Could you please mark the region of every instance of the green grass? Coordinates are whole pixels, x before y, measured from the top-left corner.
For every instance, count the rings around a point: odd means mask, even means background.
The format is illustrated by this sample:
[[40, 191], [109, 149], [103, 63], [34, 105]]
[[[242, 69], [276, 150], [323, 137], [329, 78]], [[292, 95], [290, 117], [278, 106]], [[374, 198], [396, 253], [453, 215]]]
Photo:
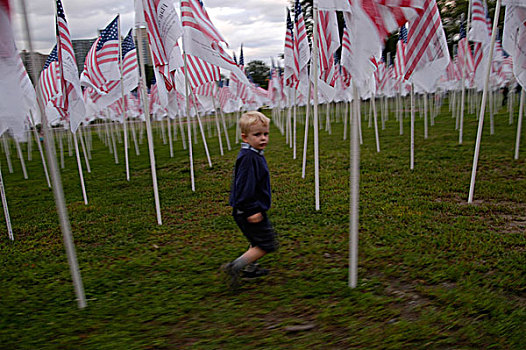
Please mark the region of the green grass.
[[[116, 166], [113, 156], [94, 132], [90, 175], [84, 172], [89, 204], [83, 204], [75, 158], [67, 154], [62, 179], [88, 305], [87, 309], [78, 310], [53, 198], [46, 184], [36, 150], [27, 165], [30, 179], [24, 181], [18, 160], [12, 156], [15, 172], [10, 174], [1, 153], [2, 170], [16, 241], [9, 242], [3, 221], [0, 239], [0, 349], [124, 349], [217, 348], [328, 349], [370, 348], [383, 349], [520, 349], [526, 347], [526, 272], [526, 170], [523, 151], [520, 160], [513, 160], [516, 127], [508, 125], [507, 110], [496, 115], [495, 135], [490, 135], [487, 120], [482, 140], [474, 204], [467, 204], [477, 122], [472, 114], [466, 118], [464, 145], [459, 145], [453, 122], [445, 104], [426, 141], [423, 137], [423, 121], [417, 115], [415, 169], [409, 170], [409, 120], [405, 121], [405, 134], [400, 136], [393, 115], [381, 132], [381, 153], [376, 152], [373, 129], [362, 123], [364, 142], [361, 149], [359, 273], [358, 288], [348, 289], [349, 183], [349, 141], [343, 141], [343, 124], [334, 122], [332, 135], [320, 131], [320, 211], [314, 209], [314, 178], [312, 142], [309, 149], [306, 180], [301, 178], [303, 124], [298, 127], [298, 159], [292, 160], [292, 152], [275, 126], [271, 127], [271, 141], [266, 152], [273, 189], [273, 207], [269, 214], [280, 236], [281, 250], [262, 259], [261, 263], [273, 271], [267, 278], [245, 284], [237, 296], [229, 292], [217, 270], [221, 264], [240, 255], [248, 246], [231, 217], [228, 202], [231, 174], [238, 146], [220, 156], [217, 137], [208, 137], [213, 168], [208, 167], [200, 138], [195, 150], [196, 192], [191, 192], [188, 154], [177, 140], [174, 159], [156, 131], [155, 147], [163, 225], [157, 225], [146, 139], [142, 143], [140, 156], [130, 149], [131, 181], [125, 179], [123, 144], [119, 144], [120, 164]], [[309, 331], [288, 332], [287, 325], [316, 325]]]

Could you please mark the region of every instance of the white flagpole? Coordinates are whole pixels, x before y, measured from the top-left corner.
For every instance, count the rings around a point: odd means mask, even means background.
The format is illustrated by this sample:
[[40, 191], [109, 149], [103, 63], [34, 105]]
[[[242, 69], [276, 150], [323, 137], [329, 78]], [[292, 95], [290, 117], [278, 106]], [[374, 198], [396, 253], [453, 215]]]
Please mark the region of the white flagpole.
[[32, 117], [32, 112], [30, 111], [31, 124], [33, 125], [33, 133], [40, 153], [43, 166], [46, 179], [49, 188], [51, 188], [51, 184], [49, 176], [46, 162], [39, 136], [36, 130], [36, 125], [34, 122], [33, 115]]
[[296, 155], [297, 151], [296, 146], [296, 140], [297, 132], [296, 134], [297, 120], [297, 105], [296, 107], [297, 101], [297, 89], [294, 89], [294, 97], [293, 124], [293, 159], [296, 159]]
[[470, 50], [468, 40], [469, 30], [471, 17], [472, 5], [472, 0], [469, 0], [468, 11], [468, 16], [465, 31], [466, 29], [466, 36], [464, 44], [464, 62], [462, 68], [462, 85], [461, 106], [459, 126], [459, 144], [463, 144], [463, 127], [464, 119], [465, 97], [465, 70], [467, 63], [467, 59], [468, 55], [467, 54], [468, 50]]
[[214, 110], [216, 127], [218, 135], [218, 139], [219, 143], [221, 157], [222, 156], [224, 155], [222, 140], [221, 133], [221, 128], [219, 120], [219, 111], [216, 106], [216, 99], [214, 95], [212, 96], [213, 106]]
[[195, 94], [192, 90], [192, 95], [194, 99], [194, 108], [199, 126], [200, 131], [202, 138], [203, 143], [205, 150], [205, 154], [206, 154], [209, 167], [212, 167], [212, 164], [209, 152], [207, 145], [205, 134], [202, 124], [197, 106], [198, 101]]
[[423, 97], [424, 101], [424, 139], [427, 139], [428, 137], [428, 101], [427, 92], [424, 92]]
[[75, 150], [75, 154], [76, 156], [79, 174], [81, 185], [83, 197], [85, 205], [89, 204], [88, 203], [87, 195], [85, 187], [84, 179], [83, 174], [82, 164], [79, 152], [77, 137], [75, 132], [73, 134]]
[[481, 105], [477, 135], [475, 146], [474, 158], [473, 162], [470, 186], [469, 194], [468, 199], [468, 203], [472, 203], [473, 199], [475, 182], [477, 167], [479, 155], [483, 126], [485, 109], [486, 101], [488, 92], [489, 80], [491, 70], [494, 46], [496, 38], [497, 26], [500, 12], [501, 0], [497, 0], [495, 10], [493, 27], [492, 31], [488, 65], [486, 68], [486, 75]]
[[[72, 276], [78, 307], [84, 309], [87, 305], [83, 285], [79, 269], [69, 220], [66, 207], [61, 179], [57, 166], [54, 150], [54, 141], [51, 136], [48, 128], [46, 115], [43, 107], [39, 89], [37, 84], [37, 102], [39, 106], [42, 118], [42, 128], [43, 130], [47, 157], [49, 161], [50, 171], [53, 184], [53, 191], [62, 233], [69, 264], [70, 270]], [[26, 7], [25, 0], [21, 1], [26, 36], [29, 52], [33, 52], [32, 43]], [[31, 70], [34, 82], [38, 81], [35, 68], [36, 66], [33, 55], [31, 55]]]
[[[401, 89], [403, 82], [404, 81], [400, 81], [399, 92], [398, 96], [399, 120], [399, 135], [403, 135], [403, 119], [404, 117], [403, 104], [401, 100]], [[402, 110], [399, 109], [403, 108], [402, 109]]]
[[[54, 136], [57, 137], [58, 137], [59, 141], [60, 155], [61, 169], [64, 169], [65, 167], [64, 159], [64, 155], [63, 138], [62, 131], [57, 130], [54, 132]], [[53, 134], [53, 131], [52, 132]]]
[[231, 150], [231, 146], [230, 142], [227, 128], [225, 118], [224, 113], [221, 106], [219, 106], [223, 128], [227, 145], [227, 149], [230, 151]]
[[[27, 147], [28, 161], [32, 161], [32, 140], [31, 133], [29, 130], [26, 132], [27, 142]], [[28, 127], [31, 127], [31, 123], [30, 126]]]
[[184, 58], [185, 80], [185, 86], [186, 92], [185, 97], [186, 103], [187, 125], [188, 138], [189, 154], [190, 167], [191, 183], [191, 188], [195, 193], [195, 184], [194, 171], [192, 143], [191, 126], [189, 99], [190, 89], [188, 79], [188, 73], [186, 53], [183, 53]]
[[87, 149], [85, 145], [82, 128], [82, 126], [81, 125], [78, 129], [82, 148], [83, 150], [84, 157], [88, 173], [91, 173], [90, 162], [89, 164]]
[[357, 284], [358, 243], [359, 215], [359, 182], [360, 160], [359, 126], [358, 122], [360, 118], [359, 96], [357, 86], [353, 82], [354, 104], [354, 115], [351, 124], [351, 137], [350, 154], [351, 158], [350, 185], [350, 235], [349, 242], [350, 246], [349, 265], [349, 288], [356, 288]]
[[312, 75], [314, 79], [314, 119], [313, 123], [314, 133], [314, 159], [315, 181], [315, 209], [320, 210], [319, 176], [319, 144], [318, 135], [319, 131], [318, 120], [318, 51], [318, 43], [317, 43], [319, 35], [317, 26], [319, 21], [317, 4], [315, 3], [313, 10], [314, 12], [314, 31], [312, 59], [313, 61], [313, 70]]
[[169, 148], [170, 156], [172, 159], [174, 155], [173, 152], [173, 143], [172, 132], [172, 128], [170, 116], [167, 116], [167, 124], [169, 143]]
[[6, 195], [5, 192], [4, 183], [2, 173], [0, 168], [0, 191], [3, 208], [7, 226], [9, 239], [13, 241], [14, 237], [8, 208]]
[[136, 125], [135, 121], [134, 121], [130, 123], [132, 132], [132, 135], [134, 143], [136, 155], [139, 156], [140, 154], [139, 148], [137, 140], [136, 130], [135, 125]]
[[517, 128], [516, 141], [514, 159], [517, 160], [519, 159], [519, 150], [521, 134], [522, 125], [522, 121], [524, 112], [525, 98], [525, 93], [524, 89], [521, 93], [519, 109], [518, 122]]
[[28, 179], [28, 176], [25, 164], [24, 157], [21, 150], [19, 142], [15, 139], [14, 140], [14, 141], [18, 156], [20, 160], [23, 173], [24, 179]]
[[344, 127], [343, 136], [343, 140], [346, 140], [347, 138], [347, 130], [349, 118], [349, 101], [345, 101], [345, 107], [343, 121]]
[[[374, 125], [376, 144], [376, 148], [378, 153], [380, 152], [380, 148], [379, 137], [378, 129], [377, 116], [376, 103], [372, 103], [373, 115], [374, 121]], [[376, 98], [374, 94], [372, 94], [374, 95], [370, 98], [375, 100]]]
[[[304, 145], [303, 151], [302, 172], [302, 178], [305, 178], [306, 172], [306, 163], [307, 151], [308, 141], [309, 127], [310, 111], [311, 89], [311, 80], [310, 76], [307, 77], [308, 81], [308, 89], [306, 109], [305, 124]], [[312, 59], [310, 64], [312, 69]]]
[[137, 28], [138, 34], [138, 41], [139, 45], [136, 45], [139, 51], [140, 60], [141, 84], [140, 88], [142, 89], [143, 108], [146, 122], [146, 128], [148, 143], [149, 155], [151, 168], [154, 193], [154, 198], [158, 225], [162, 225], [161, 211], [160, 206], [160, 201], [158, 189], [155, 158], [153, 139], [148, 103], [146, 93], [145, 63], [145, 56], [143, 45], [146, 34], [146, 28]]
[[123, 65], [122, 48], [121, 29], [120, 14], [118, 14], [118, 35], [119, 57], [120, 83], [121, 85], [121, 97], [122, 113], [124, 133], [124, 148], [125, 162], [126, 178], [128, 182], [130, 179], [129, 162], [128, 143], [128, 139], [126, 115], [126, 102], [124, 93], [123, 74]]
[[1, 137], [5, 155], [6, 155], [6, 158], [8, 166], [9, 173], [13, 173], [13, 169], [10, 157], [10, 153], [9, 148], [6, 137], [6, 136], [5, 132]]
[[411, 126], [410, 147], [410, 169], [413, 170], [414, 168], [414, 133], [415, 115], [415, 111], [414, 90], [414, 85], [412, 82], [411, 87], [411, 121], [410, 119]]

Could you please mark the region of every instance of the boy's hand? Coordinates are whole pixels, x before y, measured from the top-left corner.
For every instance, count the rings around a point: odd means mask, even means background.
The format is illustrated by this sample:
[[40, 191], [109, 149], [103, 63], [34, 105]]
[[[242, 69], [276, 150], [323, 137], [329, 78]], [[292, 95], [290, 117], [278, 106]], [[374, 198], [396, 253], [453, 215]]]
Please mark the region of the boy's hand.
[[246, 218], [249, 223], [258, 223], [262, 221], [263, 220], [263, 216], [262, 213], [257, 213]]

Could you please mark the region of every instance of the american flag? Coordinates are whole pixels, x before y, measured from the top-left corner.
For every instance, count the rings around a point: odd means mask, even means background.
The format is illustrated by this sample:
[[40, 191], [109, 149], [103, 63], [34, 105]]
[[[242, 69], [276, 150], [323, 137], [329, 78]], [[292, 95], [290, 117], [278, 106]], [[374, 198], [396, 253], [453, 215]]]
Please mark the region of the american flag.
[[60, 84], [61, 78], [61, 69], [58, 61], [57, 46], [55, 46], [47, 58], [40, 75], [39, 83], [39, 87], [43, 97], [44, 103], [46, 106], [50, 103], [54, 106], [64, 106], [64, 98]]
[[195, 94], [197, 95], [204, 96], [215, 97], [217, 92], [217, 85], [216, 81], [211, 81], [200, 86], [195, 90]]
[[388, 71], [386, 67], [385, 61], [382, 59], [379, 63], [378, 61], [377, 70], [375, 71], [376, 87], [377, 93], [378, 95], [384, 92], [385, 87], [388, 79], [388, 74], [387, 76]]
[[[138, 86], [138, 67], [136, 50], [132, 35], [132, 31], [131, 28], [126, 37], [122, 42], [123, 69], [122, 73], [125, 93], [126, 93], [134, 89]], [[96, 109], [99, 110], [104, 108], [118, 99], [121, 98], [120, 77], [116, 80], [107, 81], [106, 84], [107, 89], [106, 93], [101, 93], [89, 85], [84, 91], [84, 99], [87, 104], [90, 100], [93, 104], [97, 104]]]
[[62, 5], [60, 0], [56, 0], [57, 20], [57, 53], [60, 72], [58, 85], [62, 93], [62, 97], [56, 101], [54, 105], [60, 113], [62, 120], [69, 120], [71, 130], [75, 132], [84, 118], [85, 110], [79, 78], [78, 70], [72, 45], [70, 34]]
[[[66, 96], [63, 89], [62, 78], [62, 70], [58, 59], [57, 48], [56, 44], [54, 48], [48, 56], [41, 72], [38, 84], [41, 92], [44, 104], [46, 107], [54, 109], [58, 114], [61, 120], [67, 120], [68, 115], [67, 110]], [[52, 117], [48, 114], [48, 122], [52, 122]]]
[[[164, 7], [161, 12], [158, 7], [166, 4], [160, 0], [143, 0], [144, 15], [147, 25], [149, 42], [155, 67], [164, 79], [164, 84], [168, 92], [175, 88], [175, 84], [173, 75], [170, 71], [182, 66], [182, 56], [176, 40], [180, 37], [182, 31], [174, 6]], [[162, 30], [164, 24], [165, 28], [170, 28], [170, 32], [165, 34]], [[166, 14], [169, 10], [170, 15]], [[174, 61], [170, 62], [173, 57]]]
[[[435, 0], [425, 0], [424, 5], [424, 9], [419, 16], [409, 23], [408, 40], [406, 50], [406, 66], [405, 79], [408, 80], [412, 75], [414, 71], [418, 70], [434, 61], [445, 62], [443, 69], [445, 69], [449, 60], [449, 56], [445, 36], [441, 22], [440, 14]], [[435, 77], [426, 77], [430, 79]]]
[[297, 79], [298, 73], [296, 70], [295, 58], [294, 31], [293, 26], [290, 15], [290, 11], [287, 7], [286, 33], [285, 38], [284, 59], [285, 77], [286, 86], [290, 87], [294, 86]]
[[337, 22], [335, 11], [318, 11], [319, 15], [318, 28], [319, 34], [318, 38], [319, 56], [320, 77], [331, 86], [334, 86], [335, 80], [335, 75], [334, 54], [340, 45]]
[[244, 58], [243, 49], [243, 45], [242, 43], [240, 49], [239, 63], [239, 67], [243, 72], [244, 70]]
[[469, 77], [473, 74], [474, 70], [474, 62], [473, 57], [469, 43], [467, 42], [466, 33], [464, 25], [464, 22], [462, 22], [460, 28], [460, 40], [458, 44], [458, 57], [460, 65], [461, 72], [464, 71], [465, 76]]
[[119, 52], [118, 27], [119, 15], [104, 29], [93, 44], [88, 53], [84, 65], [84, 70], [81, 75], [81, 84], [92, 87], [98, 92], [102, 94], [109, 93], [108, 83], [112, 80], [117, 80], [120, 75], [119, 70]]
[[198, 0], [181, 0], [181, 19], [184, 32], [183, 41], [185, 52], [199, 58], [212, 64], [231, 71], [245, 84], [250, 84], [239, 68], [237, 64], [226, 52], [220, 43], [227, 43], [211, 21], [202, 1]]
[[491, 35], [491, 23], [487, 16], [487, 10], [485, 6], [481, 0], [472, 0], [472, 26], [469, 33], [469, 40], [474, 42], [489, 43]]
[[295, 39], [294, 43], [296, 47], [296, 51], [299, 71], [303, 70], [304, 67], [306, 67], [310, 59], [310, 49], [307, 34], [304, 18], [301, 5], [299, 0], [296, 0], [295, 3], [294, 13], [295, 17]]
[[474, 71], [478, 71], [479, 66], [482, 61], [483, 55], [483, 44], [479, 42], [475, 42], [474, 45], [474, 59], [473, 57], [474, 63]]
[[399, 34], [399, 39], [397, 43], [396, 50], [396, 55], [394, 61], [394, 74], [396, 79], [401, 80], [404, 74], [405, 66], [405, 61], [407, 37], [407, 30], [405, 26], [400, 27]]
[[219, 89], [219, 101], [221, 108], [225, 108], [229, 100], [232, 99], [232, 95], [230, 89], [230, 87], [226, 86], [224, 86]]
[[378, 35], [382, 40], [386, 39], [390, 32], [410, 21], [417, 17], [424, 7], [424, 0], [361, 0], [361, 8], [366, 14], [377, 29]]
[[226, 42], [226, 41], [215, 27], [211, 21], [206, 10], [205, 10], [203, 2], [200, 0], [183, 0], [181, 3], [181, 14], [183, 27], [191, 27], [201, 32], [213, 42]]
[[[188, 76], [191, 87], [193, 89], [210, 82], [214, 82], [220, 80], [220, 69], [216, 66], [209, 63], [195, 56], [187, 54], [186, 57], [187, 58]], [[182, 69], [184, 73], [184, 66]]]
[[132, 30], [130, 29], [126, 37], [122, 42], [123, 69], [122, 73], [124, 77], [133, 72], [133, 71], [137, 71], [138, 67], [136, 47], [135, 46], [132, 35]]

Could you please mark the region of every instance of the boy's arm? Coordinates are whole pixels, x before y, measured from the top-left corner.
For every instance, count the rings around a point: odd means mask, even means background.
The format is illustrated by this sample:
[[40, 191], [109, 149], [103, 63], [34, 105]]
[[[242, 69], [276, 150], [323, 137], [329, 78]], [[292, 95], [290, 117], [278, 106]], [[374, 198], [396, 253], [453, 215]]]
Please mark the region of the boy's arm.
[[257, 164], [249, 156], [241, 158], [237, 168], [237, 172], [234, 185], [236, 196], [234, 206], [244, 212], [243, 216], [247, 217], [247, 221], [252, 222], [258, 222], [258, 213], [262, 217], [261, 212], [261, 208], [255, 204], [256, 202]]

